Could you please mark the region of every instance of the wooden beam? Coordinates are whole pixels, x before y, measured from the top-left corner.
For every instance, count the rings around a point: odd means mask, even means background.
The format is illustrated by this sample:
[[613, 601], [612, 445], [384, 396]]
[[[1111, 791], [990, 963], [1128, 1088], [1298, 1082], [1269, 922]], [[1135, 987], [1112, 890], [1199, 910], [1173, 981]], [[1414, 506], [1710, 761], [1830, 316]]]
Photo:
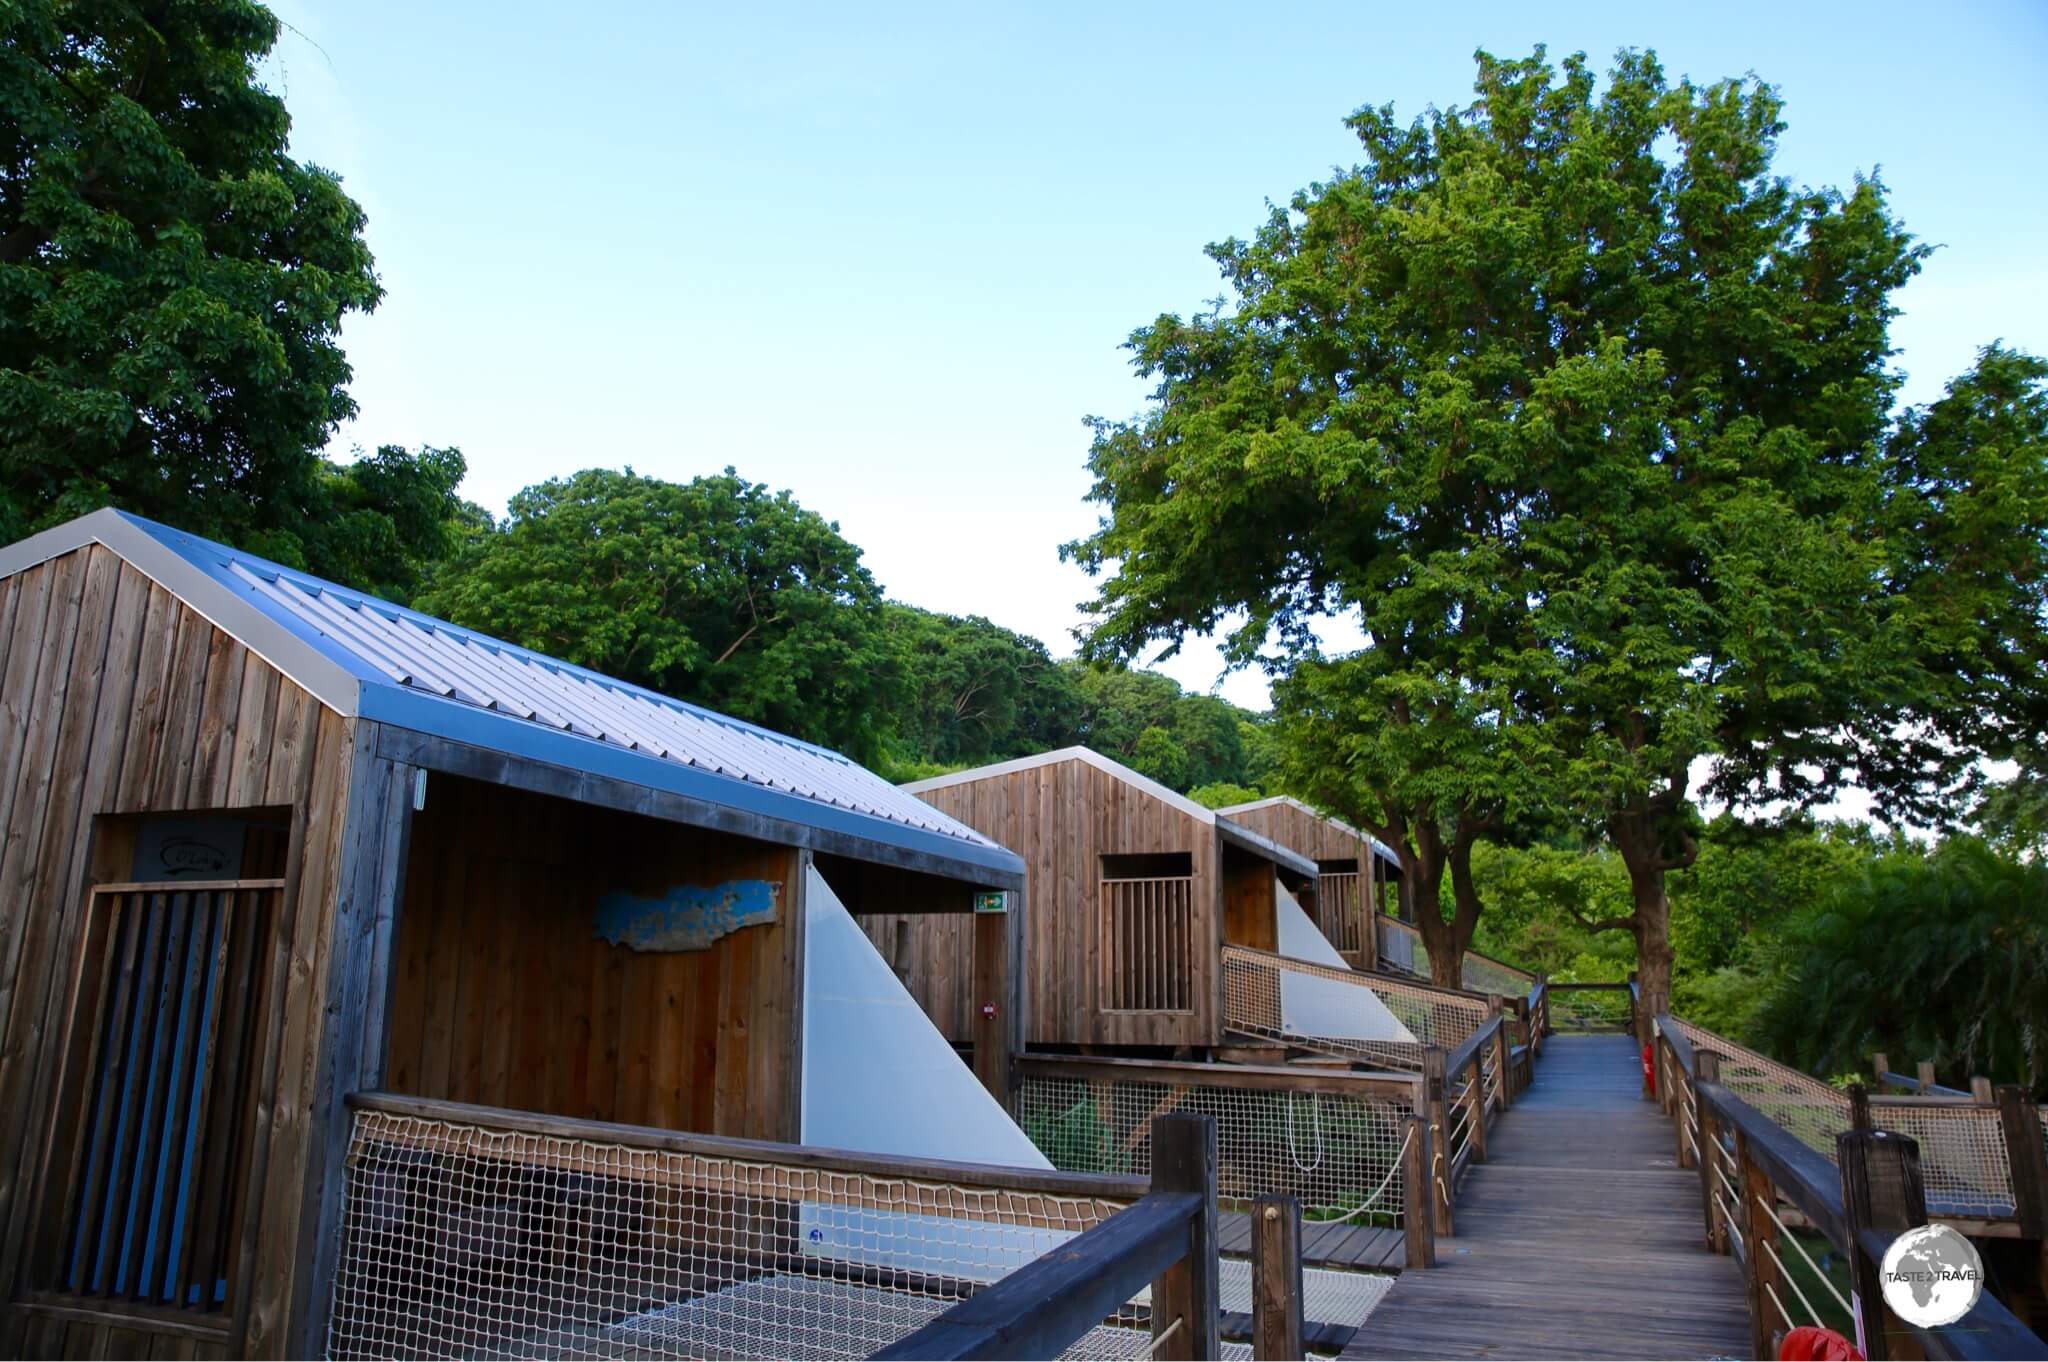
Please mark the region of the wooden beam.
[[1216, 1189], [1217, 1160], [1214, 1118], [1205, 1115], [1177, 1114], [1154, 1119], [1152, 1145], [1154, 1192], [1193, 1194], [1201, 1199], [1191, 1223], [1186, 1255], [1153, 1280], [1151, 1295], [1153, 1357], [1170, 1362], [1189, 1362], [1220, 1357], [1220, 1299]]
[[1403, 1118], [1404, 1143], [1401, 1161], [1404, 1196], [1403, 1225], [1407, 1268], [1426, 1269], [1435, 1266], [1433, 1219], [1427, 1208], [1431, 1193], [1432, 1148], [1428, 1122], [1422, 1115], [1412, 1114]]
[[1433, 1233], [1438, 1236], [1452, 1236], [1455, 1231], [1448, 1191], [1451, 1174], [1450, 1126], [1447, 1117], [1445, 1052], [1436, 1046], [1424, 1049], [1421, 1085], [1424, 1112], [1430, 1128], [1431, 1166], [1423, 1191], [1432, 1221]]
[[[1863, 1243], [1865, 1230], [1883, 1231], [1887, 1244], [1892, 1235], [1927, 1223], [1925, 1196], [1917, 1142], [1910, 1137], [1882, 1130], [1840, 1132], [1836, 1138], [1839, 1183], [1858, 1310], [1858, 1344], [1865, 1356], [1877, 1362], [1910, 1354], [1911, 1334], [1909, 1328], [1885, 1307], [1880, 1277], [1881, 1251], [1873, 1255]], [[1910, 1346], [1904, 1354], [1898, 1346], [1902, 1341]]]
[[2023, 1237], [2048, 1241], [2048, 1148], [2045, 1144], [2040, 1112], [2026, 1088], [2018, 1085], [2001, 1085], [1995, 1092], [2009, 1163], [2015, 1202], [2015, 1215]]
[[974, 1071], [984, 1086], [1007, 1111], [1011, 1106], [1011, 1091], [1008, 1002], [1011, 994], [1007, 979], [1010, 970], [1008, 913], [976, 913], [972, 915], [972, 967], [969, 1006]]
[[1254, 1358], [1289, 1362], [1306, 1356], [1303, 1344], [1303, 1285], [1301, 1251], [1301, 1211], [1299, 1202], [1291, 1195], [1272, 1195], [1256, 1198], [1252, 1214], [1251, 1259]]
[[1019, 1073], [1030, 1076], [1227, 1087], [1260, 1091], [1329, 1093], [1410, 1103], [1420, 1082], [1416, 1074], [1366, 1073], [1313, 1066], [1228, 1064], [1031, 1053], [1018, 1058]]
[[1747, 1137], [1739, 1128], [1735, 1133], [1737, 1179], [1734, 1187], [1741, 1204], [1742, 1259], [1745, 1271], [1751, 1326], [1752, 1358], [1778, 1357], [1776, 1318], [1772, 1292], [1775, 1288], [1779, 1300], [1785, 1296], [1784, 1284], [1778, 1280], [1773, 1259], [1765, 1247], [1775, 1228], [1770, 1219], [1775, 1212], [1776, 1192], [1767, 1172], [1749, 1157]]

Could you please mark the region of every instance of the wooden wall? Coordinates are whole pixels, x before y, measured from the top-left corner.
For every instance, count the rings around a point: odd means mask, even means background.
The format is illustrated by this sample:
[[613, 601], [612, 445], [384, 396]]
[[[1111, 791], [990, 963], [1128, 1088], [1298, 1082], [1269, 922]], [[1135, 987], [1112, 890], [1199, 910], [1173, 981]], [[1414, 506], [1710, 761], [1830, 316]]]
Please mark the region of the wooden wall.
[[[0, 581], [0, 1220], [6, 1231], [0, 1245], [0, 1356], [283, 1355], [289, 1318], [308, 1292], [303, 1253], [307, 1185], [318, 1156], [331, 935], [354, 748], [351, 725], [104, 548], [92, 547], [56, 558]], [[53, 1085], [79, 987], [78, 960], [96, 814], [289, 806], [294, 812], [282, 917], [272, 935], [270, 1026], [260, 1033], [254, 1146], [242, 1194], [247, 1207], [235, 1314], [154, 1328], [151, 1319], [67, 1314], [31, 1301], [22, 1252], [37, 1236], [44, 1151], [70, 1133], [54, 1129]]]
[[[386, 1085], [404, 1094], [721, 1135], [796, 1141], [798, 1114], [791, 1099], [799, 1008], [799, 856], [794, 849], [439, 774], [429, 777], [425, 809], [414, 815], [406, 885], [400, 908]], [[703, 950], [644, 952], [608, 943], [594, 931], [598, 900], [613, 889], [650, 897], [679, 884], [706, 886], [748, 879], [770, 881], [780, 894], [778, 921], [740, 929]]]
[[1226, 844], [1223, 849], [1222, 884], [1224, 939], [1227, 943], [1270, 952], [1278, 950], [1276, 899], [1276, 871], [1272, 861]]
[[[1265, 837], [1284, 848], [1315, 861], [1357, 861], [1362, 892], [1375, 915], [1379, 908], [1379, 886], [1385, 882], [1384, 871], [1368, 840], [1335, 822], [1281, 800], [1261, 808], [1243, 810], [1226, 815], [1231, 821]], [[1372, 969], [1378, 967], [1377, 932], [1369, 930], [1362, 934], [1366, 947], [1352, 963], [1359, 968]], [[1304, 899], [1303, 906], [1319, 924], [1322, 906]]]
[[[1221, 941], [1218, 840], [1215, 827], [1081, 760], [1068, 760], [932, 789], [919, 797], [1019, 854], [1028, 864], [1021, 941], [1026, 1042], [1037, 1045], [1091, 1044], [1163, 1046], [1214, 1045], [1221, 1039], [1217, 1015], [1218, 959], [1215, 951], [1195, 951], [1195, 1009], [1191, 1015], [1102, 1014], [1098, 1011], [1099, 867], [1104, 854], [1190, 853], [1192, 859], [1196, 941]], [[905, 957], [911, 990], [949, 1039], [968, 1040], [972, 921], [933, 917], [907, 919], [884, 915], [861, 920], [885, 958], [897, 960], [897, 923], [907, 922], [911, 940]]]

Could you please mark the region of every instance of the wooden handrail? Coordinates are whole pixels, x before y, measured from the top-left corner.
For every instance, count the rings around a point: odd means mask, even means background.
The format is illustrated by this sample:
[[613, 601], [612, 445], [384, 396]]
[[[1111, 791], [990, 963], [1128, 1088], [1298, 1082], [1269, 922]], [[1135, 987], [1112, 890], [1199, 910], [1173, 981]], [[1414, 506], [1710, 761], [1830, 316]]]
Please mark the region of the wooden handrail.
[[681, 1132], [380, 1092], [351, 1092], [344, 1098], [349, 1109], [474, 1127], [711, 1158], [858, 1173], [881, 1178], [901, 1178], [1130, 1203], [1149, 1195], [1153, 1185], [1143, 1177], [1030, 1169], [958, 1161], [900, 1157], [857, 1151]]
[[[1841, 1253], [1864, 1255], [1869, 1263], [1881, 1262], [1899, 1231], [1853, 1226], [1843, 1193], [1844, 1170], [1717, 1081], [1700, 1076], [1699, 1054], [1669, 1013], [1656, 1018], [1662, 1040], [1684, 1073], [1703, 1117], [1702, 1129], [1732, 1131], [1743, 1161], [1768, 1177], [1771, 1192], [1787, 1201]], [[1934, 1328], [1912, 1327], [1927, 1357], [1945, 1359], [2048, 1358], [2048, 1345], [1987, 1293], [1962, 1321]], [[1917, 1142], [1907, 1137], [1885, 1136], [1902, 1140], [1917, 1153]], [[1703, 1187], [1711, 1182], [1703, 1171]]]
[[261, 878], [257, 879], [231, 879], [103, 883], [92, 886], [93, 894], [140, 893], [188, 893], [242, 891], [264, 891], [284, 888], [286, 881], [282, 878]]
[[1494, 1014], [1448, 1053], [1445, 1063], [1445, 1074], [1453, 1078], [1471, 1065], [1480, 1050], [1501, 1028], [1503, 1019], [1501, 1014]]
[[1309, 1066], [1217, 1064], [1181, 1061], [1043, 1054], [1019, 1055], [1014, 1064], [1019, 1075], [1031, 1076], [1226, 1087], [1263, 1091], [1315, 1092], [1389, 1098], [1408, 1104], [1420, 1080], [1414, 1073], [1366, 1072]]
[[1202, 1203], [1198, 1193], [1150, 1193], [1137, 1203], [964, 1300], [913, 1333], [872, 1355], [875, 1359], [955, 1359], [1055, 1357], [1190, 1252], [1191, 1224]]
[[996, 1359], [1020, 1357], [1055, 1357], [1150, 1285], [1153, 1341], [1149, 1356], [1167, 1359], [1204, 1359], [1220, 1356], [1215, 1125], [1210, 1116], [1178, 1114], [1153, 1119], [1154, 1189], [1133, 1205], [953, 1306], [915, 1332], [872, 1355], [880, 1359]]

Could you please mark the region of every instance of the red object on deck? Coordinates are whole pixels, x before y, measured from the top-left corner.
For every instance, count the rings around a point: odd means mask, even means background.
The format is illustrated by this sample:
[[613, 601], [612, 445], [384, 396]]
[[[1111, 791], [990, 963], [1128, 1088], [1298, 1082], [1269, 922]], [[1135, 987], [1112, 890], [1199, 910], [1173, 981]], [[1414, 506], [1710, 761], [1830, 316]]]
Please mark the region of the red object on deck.
[[1781, 1343], [1777, 1355], [1781, 1362], [1863, 1362], [1864, 1356], [1849, 1339], [1834, 1330], [1811, 1326], [1802, 1326], [1788, 1331]]
[[1642, 1053], [1643, 1076], [1646, 1091], [1654, 1086], [1653, 1050], [1651, 1044], [1645, 1044]]

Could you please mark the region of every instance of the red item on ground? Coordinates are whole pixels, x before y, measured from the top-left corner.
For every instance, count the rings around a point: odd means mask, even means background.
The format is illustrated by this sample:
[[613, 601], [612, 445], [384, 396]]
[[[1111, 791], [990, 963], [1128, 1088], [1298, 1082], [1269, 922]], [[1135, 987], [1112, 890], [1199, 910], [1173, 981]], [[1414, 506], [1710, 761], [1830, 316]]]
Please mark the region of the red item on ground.
[[1803, 1326], [1789, 1331], [1781, 1342], [1777, 1355], [1781, 1362], [1863, 1362], [1863, 1355], [1849, 1339], [1834, 1330], [1811, 1326]]

